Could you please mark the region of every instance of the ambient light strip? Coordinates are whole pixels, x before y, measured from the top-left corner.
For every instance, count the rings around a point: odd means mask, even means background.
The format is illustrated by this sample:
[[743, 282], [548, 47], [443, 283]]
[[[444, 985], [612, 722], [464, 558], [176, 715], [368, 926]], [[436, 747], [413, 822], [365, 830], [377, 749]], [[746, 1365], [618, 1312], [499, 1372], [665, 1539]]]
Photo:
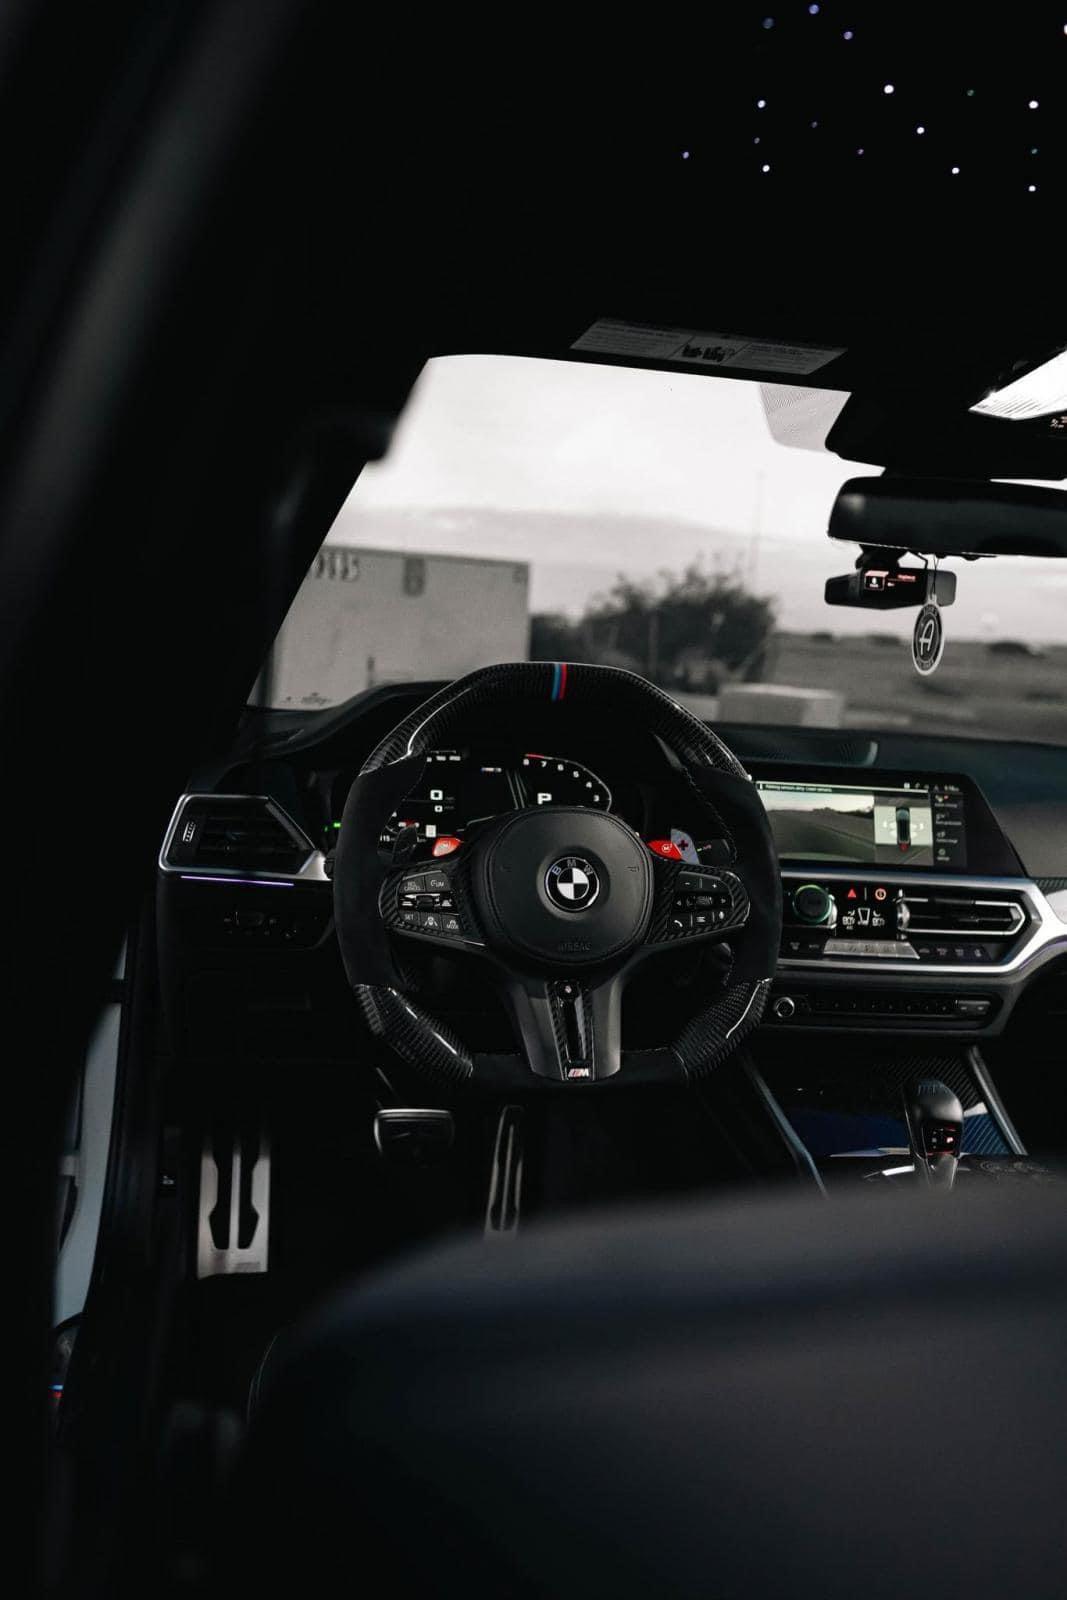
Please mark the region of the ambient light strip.
[[294, 886], [292, 881], [287, 881], [259, 879], [253, 879], [206, 873], [180, 873], [181, 881], [236, 884], [261, 887], [290, 888]]

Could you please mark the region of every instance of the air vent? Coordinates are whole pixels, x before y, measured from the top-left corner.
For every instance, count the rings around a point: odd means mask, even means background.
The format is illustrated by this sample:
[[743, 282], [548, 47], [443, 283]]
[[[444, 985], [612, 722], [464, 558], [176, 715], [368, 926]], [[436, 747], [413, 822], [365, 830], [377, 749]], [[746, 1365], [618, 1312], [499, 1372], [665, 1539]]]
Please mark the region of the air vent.
[[913, 937], [924, 934], [964, 936], [990, 938], [1011, 938], [1021, 931], [1028, 918], [1022, 904], [1014, 897], [991, 895], [973, 896], [946, 892], [923, 896], [908, 894], [902, 902], [901, 926]]
[[277, 804], [266, 797], [185, 796], [170, 830], [164, 858], [165, 866], [186, 871], [209, 872], [298, 874], [315, 848]]

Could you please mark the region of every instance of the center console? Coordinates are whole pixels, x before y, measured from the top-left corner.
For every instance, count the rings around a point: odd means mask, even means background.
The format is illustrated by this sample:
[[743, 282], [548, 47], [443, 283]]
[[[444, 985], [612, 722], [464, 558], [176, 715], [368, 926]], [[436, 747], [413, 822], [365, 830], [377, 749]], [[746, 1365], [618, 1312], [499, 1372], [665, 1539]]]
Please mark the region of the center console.
[[773, 1023], [805, 1026], [974, 1032], [998, 1028], [1006, 1018], [1018, 973], [1048, 944], [1064, 944], [1067, 931], [1025, 872], [975, 784], [964, 775], [750, 764], [768, 815], [781, 863], [783, 926], [778, 975], [768, 1014]]

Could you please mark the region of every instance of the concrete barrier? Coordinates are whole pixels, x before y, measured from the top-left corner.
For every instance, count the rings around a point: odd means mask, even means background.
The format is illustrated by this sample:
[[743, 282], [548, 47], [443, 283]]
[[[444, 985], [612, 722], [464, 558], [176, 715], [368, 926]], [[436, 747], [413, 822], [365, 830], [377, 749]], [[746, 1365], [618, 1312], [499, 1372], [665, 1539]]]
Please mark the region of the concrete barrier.
[[718, 698], [718, 719], [724, 723], [759, 724], [775, 724], [787, 726], [841, 727], [844, 719], [845, 696], [837, 691], [796, 687], [775, 684], [737, 683], [722, 686]]

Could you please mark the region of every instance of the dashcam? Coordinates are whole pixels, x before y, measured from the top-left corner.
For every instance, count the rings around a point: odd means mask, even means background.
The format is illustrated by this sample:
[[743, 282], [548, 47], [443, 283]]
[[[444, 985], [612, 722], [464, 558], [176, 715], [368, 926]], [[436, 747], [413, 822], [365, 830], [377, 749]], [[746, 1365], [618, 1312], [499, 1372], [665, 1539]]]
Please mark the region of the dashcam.
[[826, 580], [824, 595], [826, 604], [882, 610], [922, 606], [934, 602], [943, 607], [953, 604], [956, 594], [956, 573], [924, 567], [903, 567], [890, 564], [862, 566], [854, 572]]

